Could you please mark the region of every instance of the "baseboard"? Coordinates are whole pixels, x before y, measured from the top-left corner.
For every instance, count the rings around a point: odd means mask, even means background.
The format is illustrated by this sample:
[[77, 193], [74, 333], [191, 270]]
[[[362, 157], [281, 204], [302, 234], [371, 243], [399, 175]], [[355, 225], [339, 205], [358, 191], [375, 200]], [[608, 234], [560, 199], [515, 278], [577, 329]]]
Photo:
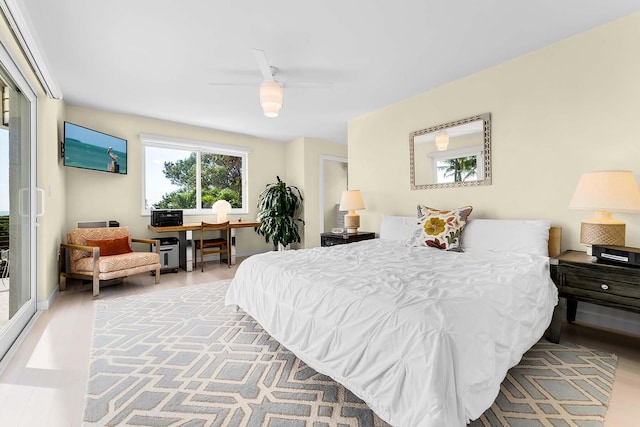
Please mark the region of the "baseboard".
[[40, 314], [37, 310], [25, 327], [18, 336], [7, 352], [4, 357], [0, 359], [0, 375], [9, 363], [12, 358], [16, 353], [31, 330], [36, 322]]
[[37, 310], [39, 311], [48, 310], [52, 305], [56, 298], [59, 293], [59, 286], [57, 286], [54, 290], [46, 300], [38, 301], [37, 304]]
[[640, 335], [640, 313], [636, 313], [619, 309], [596, 305], [583, 302], [579, 302], [576, 317], [576, 321], [586, 323], [605, 328], [623, 331], [623, 332], [635, 335]]

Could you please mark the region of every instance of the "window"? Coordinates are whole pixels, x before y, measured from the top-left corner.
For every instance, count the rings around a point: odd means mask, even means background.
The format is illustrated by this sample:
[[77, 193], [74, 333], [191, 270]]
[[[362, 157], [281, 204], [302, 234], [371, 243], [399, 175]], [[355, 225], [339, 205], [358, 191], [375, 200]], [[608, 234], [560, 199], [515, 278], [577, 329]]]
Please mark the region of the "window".
[[433, 177], [435, 183], [447, 183], [458, 182], [475, 181], [484, 179], [484, 170], [477, 167], [479, 158], [482, 163], [482, 146], [472, 146], [458, 149], [439, 151], [427, 154], [432, 160]]
[[248, 149], [242, 147], [226, 146], [194, 141], [175, 139], [141, 133], [140, 138], [143, 145], [143, 164], [144, 170], [143, 193], [143, 214], [148, 214], [153, 209], [182, 209], [187, 214], [201, 214], [210, 213], [210, 209], [215, 201], [225, 199], [232, 205], [232, 213], [247, 213], [246, 169]]

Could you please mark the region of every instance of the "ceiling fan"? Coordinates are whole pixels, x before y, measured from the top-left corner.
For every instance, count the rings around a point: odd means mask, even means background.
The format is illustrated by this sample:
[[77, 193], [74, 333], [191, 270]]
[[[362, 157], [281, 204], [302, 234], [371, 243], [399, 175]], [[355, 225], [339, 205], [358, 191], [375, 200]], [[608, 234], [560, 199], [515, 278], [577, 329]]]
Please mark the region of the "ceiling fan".
[[[283, 88], [298, 88], [321, 89], [331, 89], [334, 85], [329, 82], [286, 82], [280, 81], [275, 78], [279, 70], [278, 68], [269, 64], [265, 52], [260, 49], [252, 48], [253, 53], [263, 77], [259, 93], [261, 106], [266, 117], [277, 117], [282, 106], [283, 96]], [[222, 82], [224, 83], [211, 82], [210, 85], [217, 86], [246, 86], [246, 83], [232, 83]]]

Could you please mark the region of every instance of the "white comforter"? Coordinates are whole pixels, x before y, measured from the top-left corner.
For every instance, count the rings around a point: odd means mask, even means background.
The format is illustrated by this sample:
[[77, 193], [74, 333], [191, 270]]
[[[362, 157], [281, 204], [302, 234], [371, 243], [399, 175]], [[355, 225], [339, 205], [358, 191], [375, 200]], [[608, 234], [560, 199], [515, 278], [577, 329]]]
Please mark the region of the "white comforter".
[[405, 246], [398, 242], [377, 239], [347, 245], [294, 251], [272, 252], [251, 256], [240, 265], [227, 293], [226, 304], [239, 306], [258, 321], [266, 331], [311, 367], [335, 379], [361, 398], [383, 419], [395, 426], [460, 426], [480, 416], [494, 401], [508, 369], [518, 363], [521, 357], [543, 334], [550, 322], [557, 299], [556, 288], [549, 277], [548, 258], [524, 254], [478, 251], [459, 253]]

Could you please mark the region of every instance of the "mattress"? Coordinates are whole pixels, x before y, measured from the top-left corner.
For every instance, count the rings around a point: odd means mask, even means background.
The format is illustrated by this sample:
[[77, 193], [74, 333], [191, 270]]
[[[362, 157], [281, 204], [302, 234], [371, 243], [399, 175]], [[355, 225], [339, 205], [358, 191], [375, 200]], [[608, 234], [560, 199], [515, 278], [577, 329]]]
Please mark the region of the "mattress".
[[335, 379], [361, 398], [384, 420], [395, 426], [459, 426], [477, 418], [493, 403], [508, 369], [518, 363], [524, 353], [540, 339], [550, 322], [557, 299], [556, 287], [550, 279], [548, 258], [536, 255], [478, 250], [450, 252], [424, 247], [409, 247], [399, 242], [378, 239], [338, 246], [252, 255], [240, 265], [227, 293], [226, 304], [240, 307], [257, 320], [267, 332], [314, 369]]

